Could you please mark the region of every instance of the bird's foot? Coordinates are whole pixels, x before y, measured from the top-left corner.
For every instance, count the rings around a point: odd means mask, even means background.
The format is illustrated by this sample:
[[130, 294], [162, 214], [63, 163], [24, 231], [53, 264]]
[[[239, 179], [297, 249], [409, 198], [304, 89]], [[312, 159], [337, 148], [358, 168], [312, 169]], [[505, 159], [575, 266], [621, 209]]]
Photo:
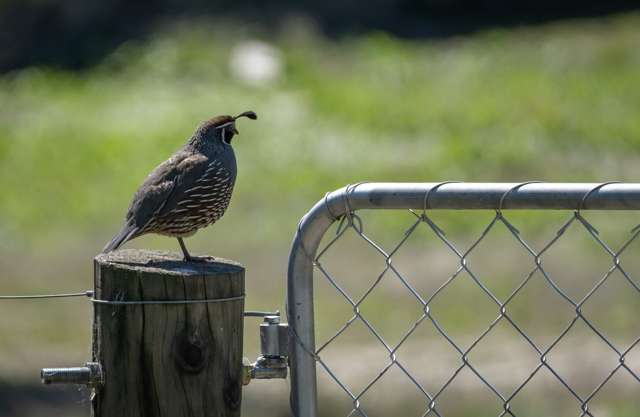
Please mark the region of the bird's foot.
[[211, 256], [185, 256], [183, 260], [185, 261], [183, 262], [187, 262], [198, 263], [211, 261], [216, 259], [215, 258]]

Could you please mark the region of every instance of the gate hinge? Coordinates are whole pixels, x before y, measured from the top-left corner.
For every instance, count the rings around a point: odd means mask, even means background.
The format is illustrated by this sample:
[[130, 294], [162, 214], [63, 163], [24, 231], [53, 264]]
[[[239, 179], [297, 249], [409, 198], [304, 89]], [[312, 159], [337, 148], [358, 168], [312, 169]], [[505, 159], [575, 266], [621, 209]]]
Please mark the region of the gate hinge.
[[243, 384], [246, 385], [253, 379], [271, 379], [278, 378], [283, 379], [287, 377], [288, 355], [288, 323], [280, 323], [280, 315], [265, 315], [260, 326], [261, 355], [254, 363], [250, 363], [248, 359], [243, 360]]

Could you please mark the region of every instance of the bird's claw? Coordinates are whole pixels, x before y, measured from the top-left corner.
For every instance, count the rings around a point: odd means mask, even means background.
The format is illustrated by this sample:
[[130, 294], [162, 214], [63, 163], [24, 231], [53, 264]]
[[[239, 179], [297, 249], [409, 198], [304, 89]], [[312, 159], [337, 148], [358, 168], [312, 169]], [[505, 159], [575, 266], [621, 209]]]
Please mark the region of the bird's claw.
[[209, 256], [190, 256], [188, 257], [184, 257], [184, 262], [199, 263], [215, 260], [215, 257]]

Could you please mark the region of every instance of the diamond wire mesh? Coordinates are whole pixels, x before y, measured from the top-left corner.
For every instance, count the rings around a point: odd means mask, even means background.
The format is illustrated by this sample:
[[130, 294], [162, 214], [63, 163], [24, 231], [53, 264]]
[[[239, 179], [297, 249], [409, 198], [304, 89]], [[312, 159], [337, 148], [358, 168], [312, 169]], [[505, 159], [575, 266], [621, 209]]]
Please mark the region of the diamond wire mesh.
[[[617, 346], [598, 329], [583, 312], [583, 306], [610, 278], [615, 271], [619, 271], [629, 285], [629, 290], [640, 297], [640, 287], [623, 267], [620, 257], [640, 233], [640, 227], [633, 228], [630, 236], [617, 250], [613, 249], [601, 238], [597, 229], [577, 210], [564, 222], [555, 235], [538, 250], [523, 238], [517, 228], [505, 216], [500, 208], [478, 237], [466, 250], [459, 249], [424, 210], [420, 215], [409, 209], [415, 220], [392, 249], [388, 253], [364, 232], [362, 219], [352, 211], [341, 219], [334, 237], [318, 251], [313, 263], [314, 267], [351, 307], [353, 314], [339, 330], [313, 352], [309, 352], [326, 373], [352, 401], [353, 407], [348, 416], [357, 415], [368, 417], [362, 403], [362, 398], [392, 367], [396, 367], [423, 396], [426, 404], [422, 417], [433, 415], [443, 417], [443, 413], [438, 409], [438, 402], [444, 392], [465, 368], [471, 371], [495, 396], [502, 406], [499, 416], [517, 416], [511, 408], [512, 401], [542, 369], [546, 368], [576, 401], [580, 417], [593, 415], [589, 408], [589, 403], [618, 372], [627, 372], [636, 382], [640, 383], [640, 375], [625, 363], [626, 356], [640, 341], [640, 336], [627, 346]], [[581, 299], [574, 299], [556, 283], [544, 266], [543, 257], [562, 237], [573, 224], [584, 230], [611, 259], [611, 264], [607, 271]], [[548, 359], [549, 355], [578, 322], [584, 323], [617, 357], [617, 363], [589, 394], [581, 395], [554, 368]], [[537, 364], [525, 379], [510, 393], [502, 392], [470, 361], [469, 355], [492, 331], [501, 322], [507, 322], [538, 355]], [[485, 330], [466, 348], [457, 343], [445, 330], [431, 312], [431, 305], [450, 284], [459, 278], [464, 271], [473, 282], [494, 305], [498, 314]], [[490, 290], [469, 266], [468, 258], [493, 228], [503, 226], [532, 259], [533, 267], [507, 297], [502, 300]], [[351, 390], [336, 374], [322, 357], [323, 351], [356, 322], [360, 321], [386, 351], [388, 355], [388, 361], [384, 368], [358, 392]], [[556, 338], [546, 346], [534, 342], [533, 338], [510, 316], [508, 307], [513, 299], [532, 279], [539, 271], [544, 281], [574, 311], [573, 316]], [[393, 264], [393, 257], [419, 227], [426, 227], [459, 261], [459, 267], [426, 299]], [[439, 388], [430, 392], [421, 384], [398, 354], [400, 348], [423, 323], [431, 323], [433, 327], [460, 356], [461, 363]], [[422, 307], [422, 314], [396, 344], [390, 344], [361, 312], [360, 306], [377, 288], [384, 276], [389, 273], [402, 284]], [[353, 232], [385, 260], [385, 268], [359, 298], [352, 297], [338, 282], [324, 266], [322, 261], [328, 250], [349, 231]]]

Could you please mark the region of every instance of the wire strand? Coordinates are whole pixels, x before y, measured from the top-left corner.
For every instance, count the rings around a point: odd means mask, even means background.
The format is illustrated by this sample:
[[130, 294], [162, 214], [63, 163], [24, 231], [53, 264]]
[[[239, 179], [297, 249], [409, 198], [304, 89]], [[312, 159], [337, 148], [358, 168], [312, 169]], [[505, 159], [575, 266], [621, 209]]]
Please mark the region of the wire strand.
[[149, 305], [186, 304], [209, 303], [236, 301], [246, 298], [244, 294], [237, 296], [221, 298], [207, 299], [181, 300], [133, 300], [129, 301], [125, 300], [107, 300], [94, 298], [94, 291], [90, 290], [82, 292], [71, 293], [49, 294], [21, 295], [4, 295], [0, 296], [0, 300], [28, 300], [49, 299], [60, 298], [87, 297], [89, 301], [95, 304], [110, 305]]
[[73, 293], [47, 294], [23, 295], [4, 295], [0, 296], [0, 300], [19, 300], [42, 299], [60, 298], [83, 297], [93, 297], [93, 291], [87, 290], [88, 291]]

